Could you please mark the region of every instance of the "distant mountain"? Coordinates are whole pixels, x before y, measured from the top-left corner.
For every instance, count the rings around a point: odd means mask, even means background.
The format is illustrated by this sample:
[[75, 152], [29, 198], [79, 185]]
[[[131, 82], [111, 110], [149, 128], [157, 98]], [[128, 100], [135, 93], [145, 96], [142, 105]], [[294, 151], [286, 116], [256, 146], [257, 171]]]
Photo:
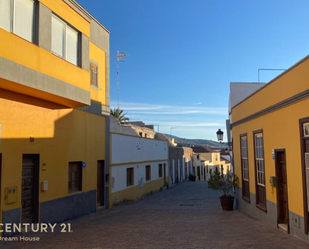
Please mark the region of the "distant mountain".
[[174, 138], [176, 143], [180, 146], [188, 146], [186, 147], [193, 146], [203, 146], [211, 148], [227, 148], [228, 146], [224, 144], [220, 144], [220, 143], [215, 141], [203, 139], [187, 139], [178, 137], [173, 135], [165, 134], [164, 135], [168, 137]]

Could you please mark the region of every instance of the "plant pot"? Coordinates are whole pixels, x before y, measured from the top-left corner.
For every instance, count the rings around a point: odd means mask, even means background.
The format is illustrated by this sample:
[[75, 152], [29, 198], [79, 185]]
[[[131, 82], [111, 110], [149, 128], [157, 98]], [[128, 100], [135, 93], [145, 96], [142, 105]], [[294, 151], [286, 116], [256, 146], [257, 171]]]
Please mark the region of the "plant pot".
[[191, 181], [195, 181], [196, 179], [196, 177], [194, 176], [189, 176], [189, 180]]
[[233, 210], [234, 198], [233, 196], [221, 196], [220, 198], [222, 210], [227, 211], [231, 211]]

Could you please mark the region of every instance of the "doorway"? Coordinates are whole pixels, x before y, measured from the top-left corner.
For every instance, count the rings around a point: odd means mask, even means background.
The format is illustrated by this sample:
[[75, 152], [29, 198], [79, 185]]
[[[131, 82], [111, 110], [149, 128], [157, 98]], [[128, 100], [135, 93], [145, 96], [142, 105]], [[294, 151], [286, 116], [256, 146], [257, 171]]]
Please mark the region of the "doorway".
[[22, 223], [38, 223], [38, 216], [39, 204], [38, 200], [39, 188], [39, 154], [24, 154], [22, 162], [22, 200], [21, 198], [22, 206]]
[[[0, 211], [2, 206], [1, 199], [2, 199], [1, 194], [2, 193], [1, 188], [2, 179], [1, 175], [2, 171], [2, 155], [0, 152]], [[2, 212], [0, 212], [0, 219], [2, 222]]]
[[207, 181], [207, 177], [205, 176], [207, 176], [206, 173], [206, 167], [204, 167], [204, 180]]
[[197, 173], [198, 179], [196, 180], [200, 181], [201, 172], [200, 171], [200, 166], [197, 166]]
[[101, 160], [97, 161], [97, 207], [104, 206], [104, 189], [105, 185], [104, 178], [105, 173], [104, 166], [104, 160]]
[[164, 188], [167, 184], [166, 183], [166, 165], [164, 162]]
[[277, 181], [276, 185], [277, 189], [277, 221], [278, 227], [279, 227], [287, 232], [289, 232], [289, 218], [288, 197], [287, 175], [286, 164], [286, 156], [285, 149], [277, 149], [279, 150], [275, 150], [275, 161], [276, 175]]

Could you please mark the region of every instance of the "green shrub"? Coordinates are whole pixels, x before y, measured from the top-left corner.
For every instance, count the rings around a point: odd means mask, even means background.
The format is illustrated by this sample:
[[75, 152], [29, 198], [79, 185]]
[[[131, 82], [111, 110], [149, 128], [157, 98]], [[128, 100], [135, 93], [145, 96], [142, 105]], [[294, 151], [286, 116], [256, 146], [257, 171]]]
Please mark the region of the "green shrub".
[[234, 189], [239, 183], [239, 178], [233, 173], [229, 172], [225, 175], [223, 175], [218, 172], [214, 172], [210, 174], [210, 179], [206, 182], [208, 182], [208, 188], [211, 189], [216, 190], [220, 190], [223, 196], [229, 196], [230, 191]]

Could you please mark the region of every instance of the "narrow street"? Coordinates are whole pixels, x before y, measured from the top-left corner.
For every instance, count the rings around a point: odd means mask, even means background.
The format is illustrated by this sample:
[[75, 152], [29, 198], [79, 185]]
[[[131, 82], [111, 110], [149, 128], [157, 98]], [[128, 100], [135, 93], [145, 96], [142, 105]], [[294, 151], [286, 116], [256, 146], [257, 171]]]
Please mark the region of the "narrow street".
[[275, 227], [245, 215], [238, 211], [228, 212], [221, 211], [218, 197], [220, 193], [208, 189], [206, 182], [187, 182], [166, 191], [154, 194], [135, 202], [115, 207], [111, 209], [69, 221], [72, 225], [73, 233], [61, 233], [59, 228], [55, 233], [35, 234], [23, 234], [27, 236], [40, 236], [40, 242], [0, 242], [0, 247], [11, 248], [91, 248], [95, 249], [114, 248], [216, 248], [247, 248], [261, 249], [288, 248], [309, 248], [309, 244], [297, 238], [280, 231]]

